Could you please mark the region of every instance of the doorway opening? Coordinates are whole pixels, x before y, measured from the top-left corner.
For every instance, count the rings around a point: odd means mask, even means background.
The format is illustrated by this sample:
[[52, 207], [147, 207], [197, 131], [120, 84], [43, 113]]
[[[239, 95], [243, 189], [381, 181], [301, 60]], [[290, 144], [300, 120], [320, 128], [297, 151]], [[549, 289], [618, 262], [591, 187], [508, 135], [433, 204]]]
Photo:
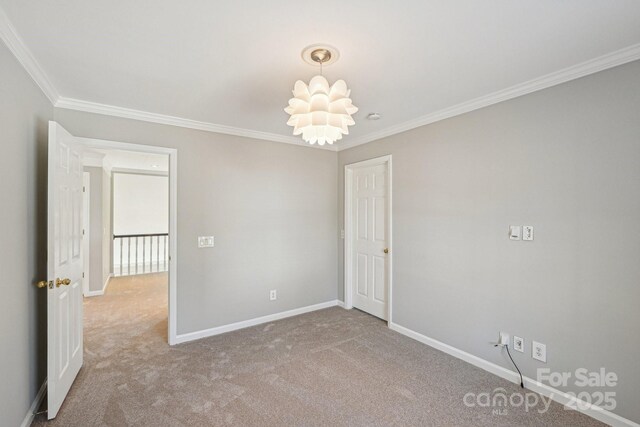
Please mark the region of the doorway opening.
[[[171, 345], [175, 343], [176, 331], [176, 251], [177, 153], [176, 149], [83, 138], [77, 138], [83, 149], [83, 171], [89, 175], [88, 189], [85, 193], [89, 212], [84, 238], [88, 259], [84, 293], [87, 328], [92, 328], [92, 315], [104, 318], [99, 327], [107, 321], [122, 315], [123, 324], [153, 313], [154, 318], [161, 316], [157, 329], [161, 333], [166, 330], [166, 340]], [[150, 312], [142, 312], [146, 303]]]
[[392, 315], [392, 193], [392, 172], [391, 155], [351, 164], [345, 166], [345, 247], [344, 258], [345, 308], [356, 308], [391, 323]]
[[[55, 418], [83, 364], [85, 354], [99, 364], [110, 365], [119, 342], [134, 340], [143, 347], [145, 338], [171, 344], [176, 343], [177, 317], [176, 309], [177, 281], [176, 269], [177, 259], [177, 150], [159, 147], [89, 139], [75, 137], [55, 121], [49, 121], [47, 199], [47, 280], [38, 282], [38, 287], [47, 290], [47, 419]], [[112, 199], [113, 162], [105, 162], [106, 151], [125, 151], [131, 157], [162, 155], [167, 166], [168, 182], [167, 208], [163, 222], [167, 229], [166, 261], [168, 272], [154, 272], [164, 275], [164, 282], [156, 281], [161, 292], [151, 292], [164, 300], [164, 305], [148, 295], [131, 302], [131, 294], [148, 288], [137, 283], [119, 284], [121, 292], [114, 298], [104, 293], [111, 280], [121, 280], [113, 277], [112, 248], [113, 242]], [[99, 301], [103, 309], [87, 320], [97, 326], [86, 333], [83, 312], [91, 301]], [[131, 320], [141, 320], [130, 315], [138, 311], [144, 320], [145, 313], [154, 312], [150, 323], [147, 315], [145, 325], [132, 325]], [[119, 172], [139, 171], [139, 167], [123, 166]], [[100, 298], [88, 298], [93, 290]], [[161, 322], [157, 322], [158, 306], [160, 311]], [[84, 261], [96, 264], [88, 268]], [[85, 338], [92, 343], [85, 348]], [[161, 260], [156, 257], [156, 269]], [[97, 281], [92, 280], [95, 274]]]

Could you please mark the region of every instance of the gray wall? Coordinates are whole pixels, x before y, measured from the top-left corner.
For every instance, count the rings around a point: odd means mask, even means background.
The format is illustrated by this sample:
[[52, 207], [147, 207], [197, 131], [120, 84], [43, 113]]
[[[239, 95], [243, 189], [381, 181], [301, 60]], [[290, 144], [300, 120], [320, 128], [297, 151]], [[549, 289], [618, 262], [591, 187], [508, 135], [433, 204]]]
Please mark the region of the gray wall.
[[[526, 375], [536, 378], [536, 368], [545, 366], [558, 371], [573, 371], [581, 366], [594, 371], [603, 366], [619, 375], [616, 414], [639, 422], [640, 346], [640, 226], [640, 62], [636, 62], [339, 153], [339, 224], [343, 227], [343, 165], [387, 154], [393, 154], [393, 322], [510, 369], [508, 359], [488, 343], [495, 340], [499, 329], [526, 338], [525, 354], [513, 354]], [[508, 225], [534, 225], [534, 242], [510, 241], [507, 237]], [[531, 359], [531, 339], [547, 344], [548, 363], [544, 365]], [[340, 244], [339, 263], [339, 296], [343, 296], [343, 252]]]
[[90, 231], [90, 270], [89, 291], [101, 291], [104, 285], [103, 268], [103, 169], [99, 167], [88, 167], [84, 166], [84, 171], [90, 173], [90, 223], [89, 227]]
[[2, 173], [0, 181], [0, 197], [2, 204], [0, 211], [0, 269], [3, 292], [0, 301], [0, 336], [3, 340], [0, 349], [0, 425], [7, 426], [20, 425], [46, 376], [46, 290], [34, 287], [35, 282], [46, 279], [46, 227], [47, 131], [48, 121], [53, 115], [53, 108], [48, 100], [4, 44], [0, 42], [0, 169]]
[[[337, 263], [335, 252], [337, 245], [337, 153], [298, 146], [216, 134], [162, 125], [60, 109], [55, 109], [56, 121], [77, 136], [178, 148], [178, 333], [183, 334], [336, 299]], [[197, 249], [198, 235], [215, 235], [216, 248]], [[268, 299], [269, 289], [278, 289], [278, 300], [272, 302]]]

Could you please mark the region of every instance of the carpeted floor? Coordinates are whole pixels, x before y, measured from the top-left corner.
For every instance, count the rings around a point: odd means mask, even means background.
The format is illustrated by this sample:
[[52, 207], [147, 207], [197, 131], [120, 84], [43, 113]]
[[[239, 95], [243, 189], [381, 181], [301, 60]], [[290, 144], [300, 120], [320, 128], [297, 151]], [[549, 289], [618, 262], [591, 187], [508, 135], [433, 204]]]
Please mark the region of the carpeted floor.
[[388, 329], [384, 322], [358, 311], [332, 308], [172, 347], [166, 344], [167, 322], [167, 285], [165, 273], [127, 278], [113, 279], [105, 296], [86, 299], [85, 305], [85, 354], [84, 365], [56, 419], [48, 424], [43, 414], [37, 417], [33, 425], [80, 426], [182, 426], [190, 425], [283, 426], [497, 426], [531, 425], [584, 426], [602, 425], [591, 419], [553, 403], [544, 414], [537, 413], [545, 407], [541, 402], [527, 412], [524, 407], [467, 407], [464, 402], [466, 393], [521, 393], [517, 386]]

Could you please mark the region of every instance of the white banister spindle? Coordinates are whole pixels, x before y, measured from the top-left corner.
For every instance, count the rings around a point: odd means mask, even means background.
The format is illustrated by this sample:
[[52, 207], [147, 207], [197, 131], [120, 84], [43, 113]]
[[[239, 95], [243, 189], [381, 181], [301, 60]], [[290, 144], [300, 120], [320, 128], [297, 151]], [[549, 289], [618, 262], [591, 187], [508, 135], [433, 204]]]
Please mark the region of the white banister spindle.
[[[150, 234], [114, 235], [114, 249], [113, 258], [116, 259], [116, 248], [119, 247], [119, 268], [116, 268], [114, 260], [114, 273], [118, 276], [143, 274], [147, 273], [168, 271], [169, 264], [168, 233], [156, 233]], [[149, 238], [148, 252], [149, 256], [149, 264], [147, 269], [147, 238]], [[127, 243], [126, 245], [127, 253], [126, 258], [124, 255], [125, 243], [124, 245], [125, 238]], [[140, 254], [142, 250], [142, 267], [140, 270]], [[131, 268], [132, 260], [135, 264], [134, 269]], [[142, 248], [139, 248], [140, 244], [140, 239], [142, 239]], [[125, 269], [124, 261], [127, 261], [126, 270]], [[163, 256], [162, 261], [160, 258], [161, 252]], [[132, 253], [132, 244], [135, 246]], [[155, 254], [155, 266], [153, 258]]]

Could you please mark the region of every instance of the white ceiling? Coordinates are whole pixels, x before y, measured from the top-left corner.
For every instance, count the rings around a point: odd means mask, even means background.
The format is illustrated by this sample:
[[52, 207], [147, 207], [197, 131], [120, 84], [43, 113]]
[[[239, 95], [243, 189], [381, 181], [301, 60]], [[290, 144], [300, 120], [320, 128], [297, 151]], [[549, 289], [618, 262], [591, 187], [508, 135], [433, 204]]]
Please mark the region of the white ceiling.
[[[291, 136], [284, 110], [296, 79], [309, 79], [318, 71], [301, 60], [300, 53], [305, 46], [323, 41], [339, 48], [342, 58], [323, 73], [329, 80], [346, 79], [354, 104], [360, 108], [344, 144], [405, 129], [407, 123], [463, 103], [631, 46], [640, 47], [640, 0], [467, 0], [447, 1], [329, 0], [318, 3], [289, 0], [216, 2], [208, 0], [175, 1], [171, 0], [102, 1], [92, 0], [0, 0], [0, 6], [60, 96], [276, 135]], [[374, 122], [364, 119], [369, 112], [380, 112], [383, 119]]]

